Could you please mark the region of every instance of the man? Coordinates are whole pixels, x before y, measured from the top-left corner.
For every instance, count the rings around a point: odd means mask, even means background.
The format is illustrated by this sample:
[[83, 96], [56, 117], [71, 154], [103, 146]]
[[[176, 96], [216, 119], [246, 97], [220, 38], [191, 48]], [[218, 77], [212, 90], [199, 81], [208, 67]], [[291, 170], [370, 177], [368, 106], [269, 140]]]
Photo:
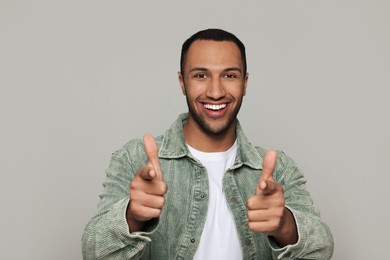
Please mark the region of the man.
[[145, 135], [143, 140], [133, 140], [113, 154], [107, 173], [107, 177], [97, 214], [87, 225], [83, 238], [83, 259], [330, 259], [333, 251], [333, 241], [329, 228], [320, 218], [305, 187], [305, 179], [293, 161], [283, 153], [252, 146], [245, 136], [236, 117], [246, 91], [248, 78], [244, 45], [233, 34], [217, 29], [208, 29], [195, 34], [183, 44], [181, 56], [181, 70], [178, 74], [181, 89], [186, 98], [189, 110], [188, 114], [182, 114], [165, 134], [154, 139], [151, 135]]

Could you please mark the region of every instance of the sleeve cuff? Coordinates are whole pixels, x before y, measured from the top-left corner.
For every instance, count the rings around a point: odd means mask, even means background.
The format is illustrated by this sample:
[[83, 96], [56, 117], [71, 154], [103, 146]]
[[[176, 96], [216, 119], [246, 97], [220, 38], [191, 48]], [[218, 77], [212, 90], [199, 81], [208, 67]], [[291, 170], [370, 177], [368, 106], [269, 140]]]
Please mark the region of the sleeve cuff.
[[273, 252], [273, 254], [277, 256], [277, 259], [295, 259], [303, 250], [305, 246], [305, 241], [301, 227], [301, 226], [305, 224], [301, 222], [303, 221], [299, 221], [299, 217], [294, 210], [286, 206], [286, 208], [290, 210], [294, 218], [297, 228], [298, 235], [298, 239], [297, 243], [291, 245], [283, 246], [285, 247], [280, 247], [275, 240], [275, 239], [269, 236], [268, 237], [269, 246]]
[[131, 244], [135, 245], [141, 242], [142, 246], [151, 241], [150, 236], [157, 228], [158, 224], [158, 219], [154, 219], [148, 222], [145, 227], [145, 231], [130, 232], [126, 217], [126, 211], [130, 200], [128, 198], [118, 201], [114, 206], [112, 211], [113, 217], [112, 215], [112, 220], [111, 227], [113, 231], [124, 244]]

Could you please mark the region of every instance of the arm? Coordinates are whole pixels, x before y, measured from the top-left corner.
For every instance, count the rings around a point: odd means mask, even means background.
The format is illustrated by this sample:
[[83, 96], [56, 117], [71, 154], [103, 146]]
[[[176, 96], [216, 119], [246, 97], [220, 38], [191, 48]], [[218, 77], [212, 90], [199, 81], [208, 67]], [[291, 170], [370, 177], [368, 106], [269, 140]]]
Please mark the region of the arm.
[[[142, 152], [142, 145], [139, 143], [132, 144], [135, 152], [130, 156], [128, 151], [124, 148], [113, 154], [109, 167], [106, 172], [107, 178], [104, 184], [104, 189], [96, 216], [89, 222], [84, 232], [82, 243], [83, 259], [140, 259], [147, 245], [151, 241], [149, 235], [154, 231], [157, 226], [159, 213], [156, 215], [152, 208], [152, 213], [137, 205], [144, 204], [143, 198], [153, 196], [153, 194], [144, 195], [145, 193], [144, 188], [149, 189], [150, 194], [150, 185], [155, 186], [160, 181], [155, 181], [156, 171], [150, 165], [150, 159], [143, 168], [143, 162], [147, 160]], [[137, 165], [130, 164], [130, 157], [135, 161]], [[134, 168], [141, 168], [136, 173]], [[165, 193], [166, 187], [160, 190]], [[164, 202], [160, 206], [162, 209]]]
[[305, 187], [305, 179], [292, 160], [280, 152], [278, 155], [275, 151], [269, 151], [264, 155], [262, 171], [257, 185], [255, 194], [247, 200], [248, 214], [248, 226], [250, 230], [267, 234], [274, 259], [330, 259], [333, 251], [333, 241], [329, 228], [321, 220], [318, 212], [314, 207], [311, 199]]
[[109, 167], [106, 172], [106, 180], [104, 184], [104, 193], [100, 196], [101, 200], [99, 204], [97, 214], [91, 220], [86, 227], [82, 239], [82, 245], [83, 259], [87, 260], [102, 259], [113, 259], [117, 257], [125, 259], [138, 259], [142, 255], [142, 251], [150, 240], [146, 234], [131, 235], [126, 220], [126, 212], [129, 202], [129, 183], [135, 174], [127, 159], [128, 155], [126, 150], [122, 149], [112, 155]]
[[248, 223], [249, 229], [255, 232], [261, 232], [273, 237], [279, 246], [283, 247], [291, 244], [295, 244], [298, 240], [298, 233], [295, 221], [293, 215], [285, 206], [284, 193], [282, 185], [275, 181], [274, 177], [277, 155], [276, 151], [270, 150], [265, 155], [263, 159], [263, 163], [261, 175], [257, 185], [255, 194], [247, 200], [248, 212]]
[[277, 243], [273, 237], [269, 238], [270, 244], [273, 251], [274, 257], [278, 256], [278, 259], [330, 259], [333, 253], [333, 240], [331, 232], [326, 223], [322, 220], [318, 211], [314, 206], [309, 193], [306, 189], [306, 180], [301, 172], [293, 160], [285, 155], [283, 152], [279, 152], [275, 171], [276, 171], [275, 177], [277, 182], [283, 186], [285, 203], [285, 208], [289, 210], [294, 218], [298, 233], [298, 239], [297, 243], [284, 246]]

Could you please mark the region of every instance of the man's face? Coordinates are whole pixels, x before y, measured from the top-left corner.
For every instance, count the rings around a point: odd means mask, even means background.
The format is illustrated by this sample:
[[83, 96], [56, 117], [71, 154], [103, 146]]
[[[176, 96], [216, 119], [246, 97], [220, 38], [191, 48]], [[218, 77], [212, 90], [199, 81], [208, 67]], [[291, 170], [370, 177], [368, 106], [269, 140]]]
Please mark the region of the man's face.
[[244, 68], [239, 49], [234, 42], [224, 41], [197, 40], [192, 43], [188, 51], [185, 61], [183, 76], [179, 71], [179, 80], [183, 93], [186, 97], [189, 110], [189, 123], [193, 126], [208, 134], [218, 135], [224, 133], [235, 126], [235, 120], [240, 108], [246, 90], [248, 75], [244, 73]]

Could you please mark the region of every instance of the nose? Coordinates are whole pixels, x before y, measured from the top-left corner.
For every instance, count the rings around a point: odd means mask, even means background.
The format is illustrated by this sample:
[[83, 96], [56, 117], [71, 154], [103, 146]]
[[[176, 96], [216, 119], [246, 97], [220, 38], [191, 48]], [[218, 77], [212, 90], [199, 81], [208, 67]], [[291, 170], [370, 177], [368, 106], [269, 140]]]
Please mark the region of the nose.
[[222, 82], [221, 83], [221, 79], [218, 77], [216, 77], [211, 80], [207, 89], [206, 94], [207, 97], [216, 100], [218, 100], [224, 97], [225, 97], [226, 92]]

